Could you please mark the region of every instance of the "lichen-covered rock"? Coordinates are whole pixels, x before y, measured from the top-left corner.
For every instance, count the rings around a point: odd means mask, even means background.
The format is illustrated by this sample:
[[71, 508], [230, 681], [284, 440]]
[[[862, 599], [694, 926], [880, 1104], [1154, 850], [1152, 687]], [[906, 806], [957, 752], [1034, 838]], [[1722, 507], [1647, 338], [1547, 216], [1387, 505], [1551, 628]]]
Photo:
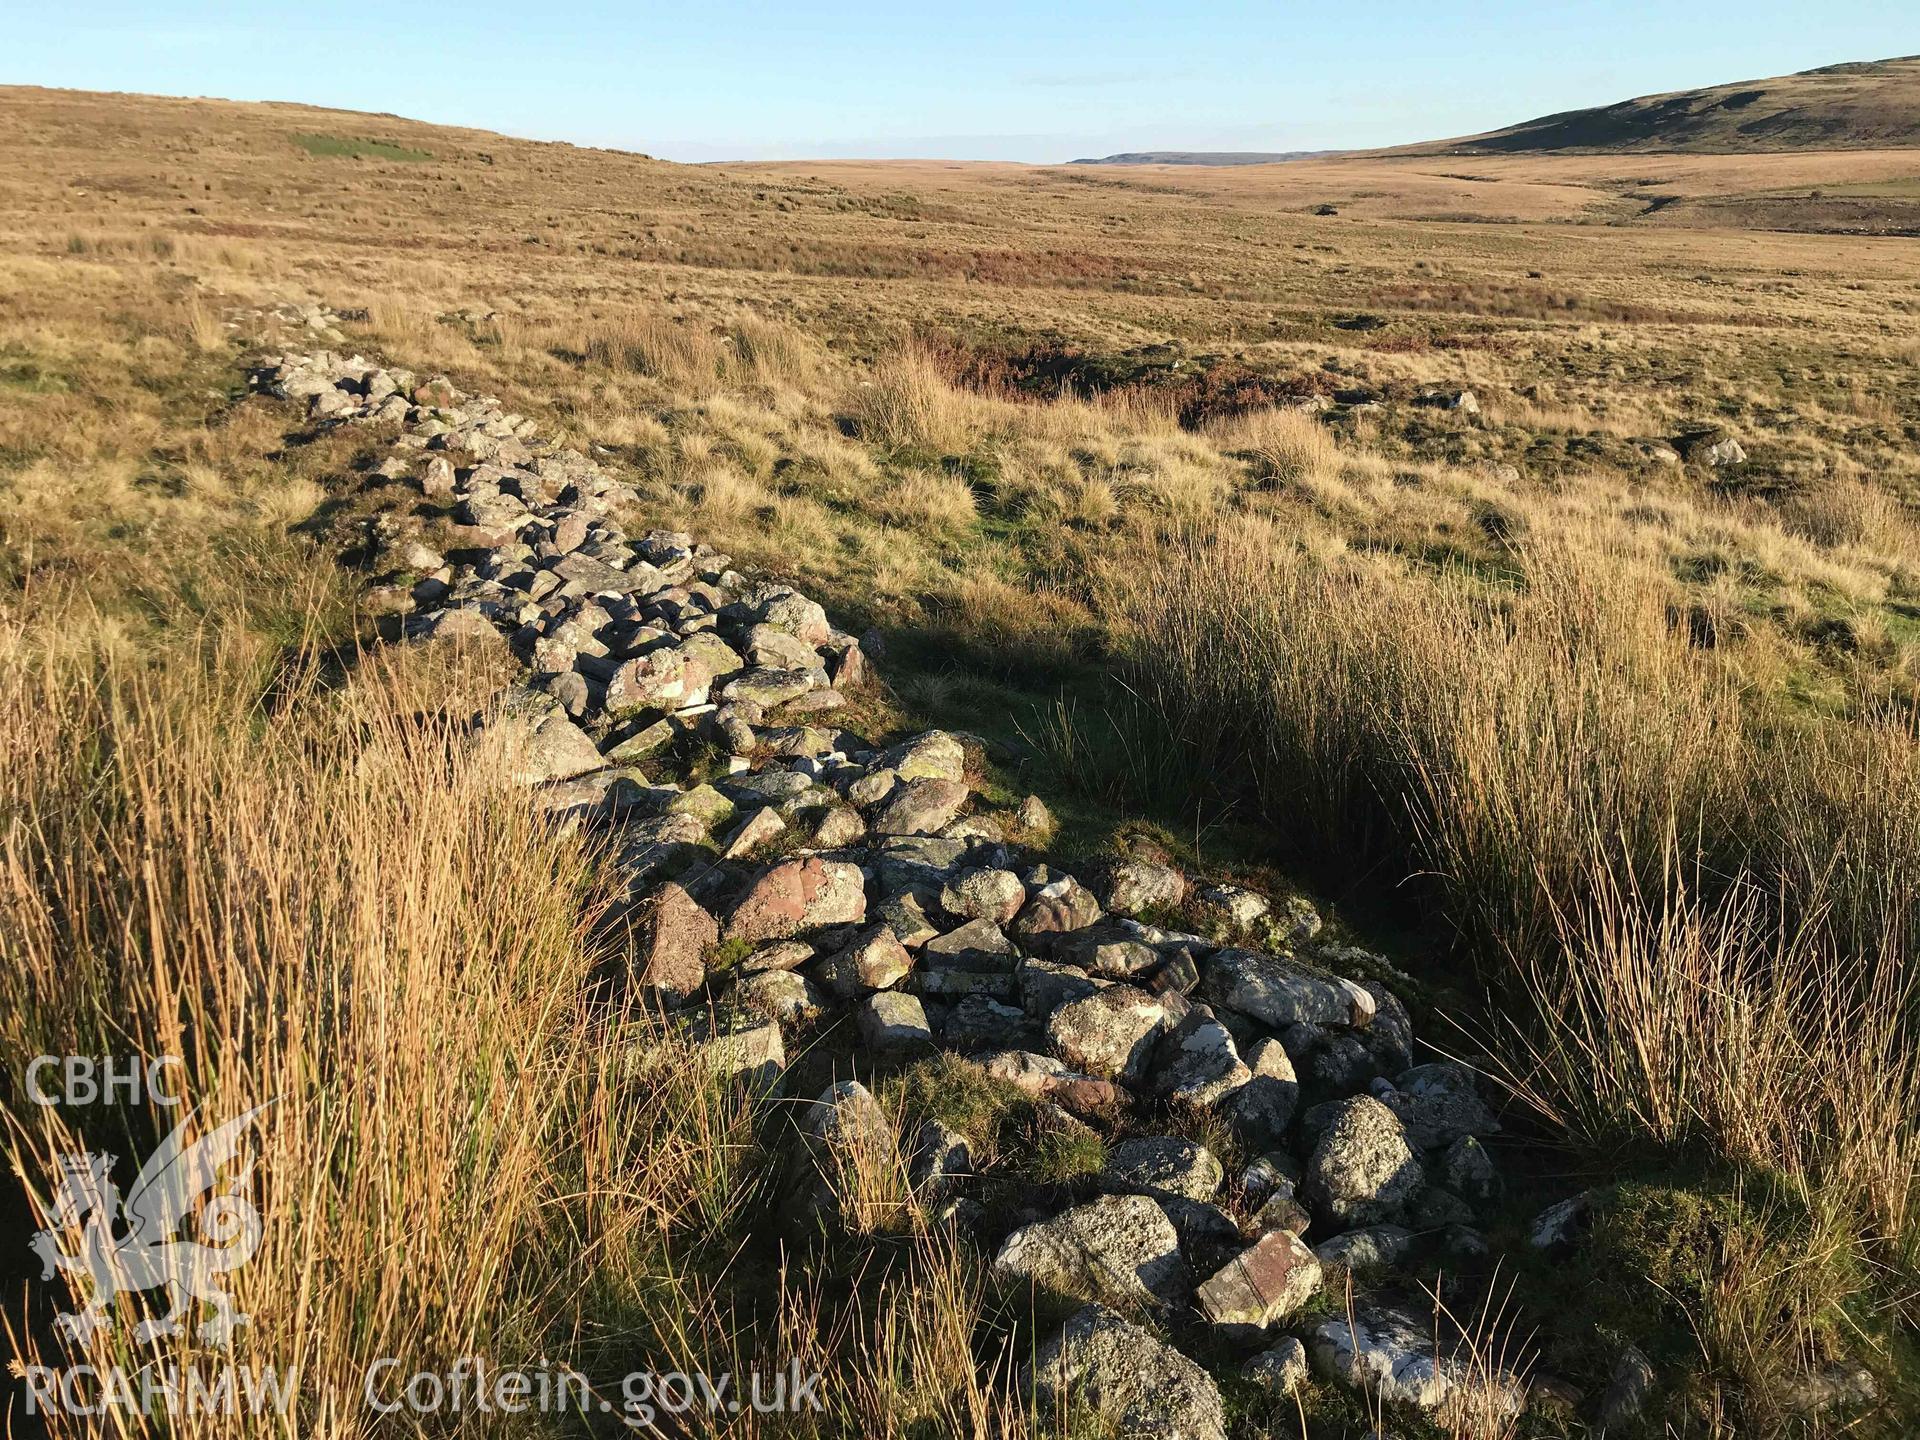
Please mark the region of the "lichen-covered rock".
[[965, 1135], [942, 1122], [930, 1119], [921, 1123], [915, 1132], [909, 1151], [908, 1181], [916, 1196], [927, 1204], [946, 1198], [973, 1171], [972, 1144]]
[[1095, 923], [1101, 916], [1101, 909], [1093, 894], [1070, 875], [1049, 881], [1034, 894], [1014, 923], [1014, 933], [1029, 941], [1050, 940], [1053, 936], [1080, 930]]
[[1007, 1238], [992, 1262], [992, 1274], [1004, 1285], [1028, 1285], [1051, 1294], [1128, 1308], [1184, 1302], [1190, 1279], [1179, 1250], [1177, 1234], [1164, 1213], [1150, 1198], [1134, 1195], [1112, 1195], [1069, 1210], [1051, 1219], [1021, 1228]]
[[1114, 1078], [1130, 1084], [1140, 1082], [1148, 1072], [1159, 1036], [1168, 1026], [1168, 1013], [1162, 998], [1133, 986], [1115, 984], [1062, 1005], [1049, 1018], [1047, 1026], [1050, 1047], [1065, 1063], [1102, 1078]]
[[1415, 1147], [1424, 1150], [1446, 1147], [1465, 1135], [1482, 1136], [1499, 1132], [1501, 1124], [1478, 1094], [1472, 1072], [1461, 1064], [1443, 1061], [1414, 1067], [1395, 1078], [1393, 1091], [1382, 1096], [1384, 1102], [1398, 1115]]
[[1308, 1378], [1309, 1368], [1305, 1347], [1299, 1339], [1290, 1336], [1250, 1359], [1242, 1366], [1241, 1375], [1268, 1394], [1277, 1397], [1291, 1393]]
[[1226, 1440], [1227, 1428], [1223, 1404], [1216, 1384], [1200, 1366], [1150, 1333], [1103, 1306], [1091, 1305], [1073, 1314], [1060, 1333], [1040, 1348], [1025, 1376], [1024, 1388], [1042, 1433], [1071, 1433], [1074, 1414], [1089, 1414], [1106, 1433], [1132, 1440]]
[[501, 763], [514, 783], [529, 786], [574, 778], [599, 768], [606, 763], [593, 741], [570, 720], [553, 697], [518, 686], [500, 695], [480, 718], [477, 743], [482, 754]]
[[711, 672], [701, 660], [680, 649], [663, 647], [622, 663], [607, 682], [605, 705], [608, 714], [616, 718], [647, 712], [672, 711], [705, 703], [712, 680]]
[[1124, 1098], [1124, 1092], [1111, 1082], [1072, 1070], [1056, 1058], [1024, 1051], [1010, 1050], [978, 1057], [983, 1069], [990, 1077], [1012, 1085], [1034, 1098], [1049, 1101], [1081, 1114], [1096, 1113], [1112, 1109]]
[[1109, 867], [1106, 878], [1105, 908], [1112, 913], [1133, 917], [1177, 907], [1185, 897], [1186, 881], [1180, 872], [1169, 866], [1145, 860], [1133, 859], [1118, 862]]
[[1242, 1061], [1231, 1033], [1203, 1008], [1196, 1008], [1183, 1018], [1160, 1043], [1154, 1074], [1155, 1089], [1169, 1100], [1197, 1108], [1209, 1107], [1226, 1095], [1240, 1090], [1253, 1079], [1253, 1071]]
[[1441, 1155], [1435, 1167], [1435, 1177], [1441, 1185], [1476, 1204], [1485, 1204], [1494, 1199], [1500, 1191], [1500, 1177], [1485, 1148], [1476, 1136], [1464, 1135], [1452, 1143]]
[[1336, 1103], [1306, 1168], [1303, 1193], [1310, 1206], [1340, 1229], [1392, 1219], [1417, 1194], [1426, 1178], [1396, 1114], [1371, 1096], [1357, 1096]]
[[787, 938], [803, 931], [827, 925], [853, 923], [865, 918], [865, 880], [859, 866], [813, 857], [783, 861], [760, 875], [735, 907], [727, 922], [726, 939], [753, 941]]
[[1517, 1415], [1524, 1404], [1524, 1387], [1518, 1379], [1497, 1368], [1474, 1364], [1470, 1355], [1443, 1354], [1436, 1343], [1432, 1322], [1393, 1308], [1362, 1305], [1351, 1315], [1325, 1319], [1313, 1329], [1308, 1346], [1313, 1367], [1327, 1378], [1349, 1384], [1380, 1400], [1432, 1412], [1453, 1405], [1475, 1415], [1504, 1419]]
[[806, 977], [787, 970], [765, 970], [742, 976], [734, 988], [733, 997], [738, 1003], [784, 1024], [804, 1023], [819, 1015], [827, 999]]
[[917, 736], [886, 752], [881, 761], [904, 782], [926, 777], [959, 783], [964, 777], [965, 754], [961, 743], [951, 735], [940, 731], [930, 731]]
[[881, 924], [866, 929], [855, 935], [843, 949], [822, 963], [817, 973], [820, 983], [833, 995], [845, 999], [892, 987], [908, 975], [913, 965], [913, 958], [888, 926]]
[[1353, 981], [1319, 972], [1295, 961], [1245, 950], [1227, 949], [1212, 955], [1202, 969], [1201, 993], [1209, 1000], [1238, 1011], [1276, 1028], [1300, 1023], [1361, 1028], [1371, 1023], [1376, 1009], [1372, 995]]
[[940, 907], [960, 920], [984, 919], [1000, 926], [1011, 922], [1025, 904], [1026, 890], [1018, 875], [1006, 869], [977, 868], [963, 871], [946, 882], [941, 891]]
[[1297, 1109], [1300, 1089], [1290, 1057], [1283, 1044], [1271, 1036], [1257, 1040], [1244, 1056], [1250, 1079], [1221, 1098], [1218, 1106], [1250, 1144], [1262, 1147], [1274, 1147], [1282, 1141]]
[[896, 789], [869, 819], [869, 830], [876, 835], [935, 835], [953, 819], [968, 798], [968, 790], [961, 782], [929, 777], [910, 780]]
[[829, 1086], [800, 1113], [792, 1169], [792, 1202], [788, 1210], [789, 1219], [799, 1230], [823, 1226], [863, 1232], [875, 1217], [862, 1212], [873, 1197], [874, 1181], [899, 1164], [893, 1129], [875, 1097], [858, 1081], [840, 1081]]
[[1322, 1241], [1314, 1246], [1314, 1252], [1325, 1266], [1340, 1266], [1352, 1271], [1365, 1272], [1384, 1270], [1404, 1262], [1412, 1252], [1415, 1238], [1412, 1232], [1400, 1226], [1378, 1225], [1351, 1230]]
[[932, 1048], [933, 1034], [924, 1007], [919, 998], [906, 992], [888, 990], [869, 995], [856, 1010], [856, 1024], [862, 1042], [876, 1058], [890, 1061], [910, 1058]]
[[1283, 1230], [1271, 1231], [1195, 1289], [1196, 1304], [1214, 1326], [1233, 1338], [1251, 1338], [1295, 1312], [1320, 1291], [1322, 1264], [1297, 1236]]
[[941, 1041], [946, 1048], [961, 1054], [1001, 1051], [1022, 1048], [1036, 1037], [1036, 1032], [1023, 1010], [1000, 1002], [985, 994], [976, 993], [959, 998], [940, 1027]]
[[1119, 1141], [1110, 1148], [1103, 1180], [1114, 1187], [1154, 1194], [1167, 1193], [1199, 1201], [1209, 1200], [1219, 1189], [1224, 1177], [1223, 1166], [1210, 1149], [1189, 1138], [1174, 1136], [1143, 1136]]

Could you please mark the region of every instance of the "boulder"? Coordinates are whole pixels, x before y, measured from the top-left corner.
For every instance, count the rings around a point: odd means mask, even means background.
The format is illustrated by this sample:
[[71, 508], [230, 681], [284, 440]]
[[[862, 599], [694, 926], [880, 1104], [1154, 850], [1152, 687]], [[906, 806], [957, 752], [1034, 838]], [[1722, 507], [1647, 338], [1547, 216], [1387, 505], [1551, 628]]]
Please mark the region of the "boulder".
[[1357, 983], [1311, 969], [1296, 961], [1245, 950], [1225, 949], [1210, 957], [1202, 969], [1201, 994], [1207, 999], [1277, 1028], [1298, 1023], [1358, 1028], [1371, 1024], [1376, 1008], [1373, 996]]
[[1168, 1013], [1162, 998], [1137, 987], [1115, 984], [1062, 1005], [1050, 1016], [1047, 1025], [1050, 1048], [1067, 1064], [1097, 1076], [1136, 1084], [1147, 1076], [1158, 1039], [1168, 1024]]
[[1023, 1047], [1035, 1038], [1034, 1029], [1023, 1010], [1000, 1002], [985, 994], [976, 993], [959, 998], [941, 1026], [941, 1039], [944, 1047], [962, 1054], [996, 1052]]
[[727, 922], [725, 935], [728, 940], [754, 941], [787, 938], [799, 932], [828, 925], [856, 923], [865, 917], [866, 905], [863, 874], [858, 866], [814, 857], [782, 861], [756, 879], [734, 909]]
[[1137, 917], [1151, 912], [1171, 909], [1181, 904], [1186, 892], [1186, 880], [1178, 871], [1167, 865], [1137, 859], [1117, 862], [1108, 869], [1106, 880], [1105, 909], [1123, 916]]
[[1340, 1227], [1384, 1222], [1400, 1212], [1418, 1193], [1426, 1178], [1395, 1112], [1368, 1095], [1336, 1102], [1308, 1163], [1302, 1190], [1310, 1207]]
[[1458, 1063], [1443, 1061], [1417, 1066], [1398, 1075], [1392, 1091], [1383, 1095], [1383, 1101], [1399, 1116], [1411, 1143], [1423, 1151], [1448, 1146], [1464, 1135], [1482, 1136], [1499, 1132], [1500, 1123], [1477, 1093], [1473, 1072]]
[[1210, 1200], [1219, 1189], [1225, 1174], [1219, 1160], [1206, 1146], [1180, 1136], [1144, 1136], [1119, 1141], [1110, 1148], [1103, 1181], [1117, 1188], [1154, 1195], [1167, 1193], [1198, 1201]]
[[869, 829], [875, 835], [928, 835], [937, 833], [954, 818], [970, 794], [963, 783], [937, 778], [919, 778], [907, 782], [895, 790], [870, 818]]
[[1246, 1053], [1245, 1061], [1250, 1077], [1246, 1083], [1222, 1097], [1219, 1106], [1240, 1133], [1253, 1145], [1267, 1147], [1281, 1143], [1298, 1105], [1299, 1087], [1290, 1057], [1280, 1040], [1267, 1037], [1258, 1040]]
[[823, 993], [803, 976], [786, 970], [765, 970], [742, 976], [734, 988], [733, 997], [738, 1003], [784, 1024], [799, 1024], [817, 1017], [826, 1003]]
[[1154, 1073], [1155, 1091], [1172, 1101], [1197, 1108], [1209, 1107], [1226, 1095], [1244, 1088], [1253, 1078], [1253, 1072], [1240, 1057], [1231, 1033], [1203, 1008], [1196, 1008], [1183, 1018], [1160, 1042]]
[[1474, 1364], [1470, 1355], [1443, 1355], [1436, 1344], [1432, 1322], [1390, 1307], [1361, 1305], [1353, 1314], [1326, 1319], [1314, 1327], [1308, 1345], [1313, 1368], [1329, 1379], [1352, 1385], [1380, 1401], [1403, 1404], [1429, 1412], [1452, 1406], [1467, 1414], [1506, 1420], [1519, 1413], [1524, 1403], [1524, 1386], [1508, 1372]]
[[787, 1216], [801, 1229], [826, 1226], [857, 1232], [868, 1231], [879, 1216], [867, 1213], [874, 1201], [875, 1181], [899, 1163], [892, 1126], [876, 1099], [862, 1083], [850, 1080], [833, 1083], [803, 1110], [798, 1122], [798, 1147], [793, 1158], [792, 1203]]
[[910, 972], [914, 959], [887, 925], [879, 924], [859, 932], [843, 949], [823, 963], [818, 972], [818, 979], [829, 992], [840, 998], [849, 998], [894, 986]]
[[1309, 1368], [1305, 1347], [1299, 1339], [1289, 1336], [1272, 1347], [1254, 1356], [1242, 1366], [1241, 1375], [1270, 1396], [1277, 1397], [1289, 1394], [1308, 1378]]
[[1095, 923], [1102, 913], [1096, 898], [1070, 875], [1043, 885], [1029, 901], [1014, 923], [1014, 932], [1026, 940], [1048, 940], [1057, 935], [1083, 929]]
[[956, 782], [964, 780], [965, 750], [956, 738], [944, 732], [930, 731], [909, 740], [886, 752], [881, 761], [903, 781], [921, 778], [933, 778]]
[[1270, 1232], [1195, 1289], [1195, 1302], [1213, 1325], [1234, 1339], [1251, 1339], [1299, 1309], [1319, 1291], [1322, 1279], [1322, 1263], [1296, 1235], [1280, 1229]]
[[672, 1006], [683, 1002], [704, 987], [706, 976], [705, 956], [719, 940], [719, 926], [713, 917], [680, 885], [669, 881], [641, 904], [629, 959], [631, 983]]
[[957, 1187], [957, 1182], [972, 1174], [972, 1144], [965, 1135], [937, 1119], [929, 1119], [918, 1126], [909, 1149], [908, 1181], [915, 1194], [924, 1203], [933, 1203], [945, 1198]]
[[1052, 1057], [1024, 1051], [1010, 1050], [980, 1057], [982, 1068], [990, 1077], [1012, 1085], [1033, 1098], [1058, 1104], [1075, 1113], [1097, 1113], [1116, 1107], [1123, 1098], [1123, 1092], [1111, 1082], [1074, 1071]]
[[1090, 1305], [1072, 1315], [1061, 1332], [1037, 1350], [1023, 1386], [1042, 1434], [1072, 1434], [1071, 1415], [1089, 1414], [1105, 1433], [1121, 1437], [1151, 1437], [1155, 1440], [1227, 1440], [1227, 1421], [1218, 1388], [1203, 1368], [1150, 1333], [1103, 1306]]
[[645, 712], [674, 711], [705, 703], [712, 676], [703, 661], [680, 650], [663, 647], [622, 663], [608, 680], [604, 704], [607, 713], [616, 719]]
[[1340, 1266], [1352, 1271], [1366, 1272], [1384, 1270], [1400, 1265], [1412, 1254], [1415, 1236], [1402, 1226], [1378, 1225], [1351, 1230], [1322, 1241], [1314, 1247], [1314, 1252], [1324, 1266]]
[[947, 881], [941, 892], [940, 904], [949, 914], [963, 920], [982, 919], [1004, 926], [1016, 917], [1026, 902], [1026, 890], [1018, 876], [1010, 870], [981, 868], [962, 871]]
[[1018, 1229], [1007, 1238], [992, 1262], [992, 1274], [1001, 1284], [1029, 1286], [1059, 1296], [1099, 1302], [1121, 1308], [1152, 1307], [1185, 1301], [1190, 1280], [1172, 1223], [1151, 1199], [1136, 1195], [1105, 1196], [1041, 1222]]
[[869, 995], [856, 1010], [856, 1023], [863, 1044], [878, 1060], [895, 1061], [911, 1058], [932, 1048], [933, 1036], [924, 1007], [919, 998], [907, 992], [888, 990]]

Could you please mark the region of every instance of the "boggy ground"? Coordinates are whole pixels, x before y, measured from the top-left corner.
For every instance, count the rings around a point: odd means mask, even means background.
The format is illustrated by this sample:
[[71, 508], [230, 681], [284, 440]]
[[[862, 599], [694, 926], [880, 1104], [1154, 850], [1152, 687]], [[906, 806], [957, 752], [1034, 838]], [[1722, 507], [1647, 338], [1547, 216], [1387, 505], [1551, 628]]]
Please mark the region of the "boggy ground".
[[[1041, 1343], [991, 1300], [982, 1268], [914, 1229], [799, 1276], [762, 1248], [764, 1143], [751, 1110], [700, 1084], [613, 1085], [627, 1048], [574, 999], [607, 955], [581, 910], [607, 903], [590, 849], [534, 825], [516, 793], [405, 722], [464, 715], [507, 675], [394, 654], [341, 669], [366, 618], [359, 477], [380, 459], [344, 431], [314, 438], [235, 390], [244, 307], [301, 292], [352, 313], [338, 342], [500, 397], [632, 483], [639, 529], [672, 526], [799, 584], [848, 632], [880, 634], [888, 689], [840, 723], [877, 741], [938, 724], [998, 743], [1002, 804], [1037, 789], [1060, 818], [1059, 854], [1115, 860], [1148, 838], [1185, 871], [1283, 893], [1284, 868], [1407, 972], [1421, 1040], [1479, 1058], [1539, 1188], [1488, 1227], [1505, 1252], [1540, 1204], [1606, 1180], [1609, 1197], [1572, 1260], [1501, 1272], [1587, 1418], [1628, 1339], [1654, 1364], [1656, 1432], [1758, 1434], [1852, 1424], [1847, 1407], [1810, 1420], [1808, 1378], [1872, 1371], [1880, 1397], [1861, 1421], [1900, 1433], [1915, 1095], [1907, 983], [1917, 797], [1911, 730], [1913, 272], [1895, 244], [1748, 233], [1419, 222], [1052, 172], [812, 167], [778, 173], [704, 170], [325, 112], [9, 92], [3, 360], [10, 666], [10, 1048], [194, 1050], [195, 1095], [325, 1094], [261, 1173], [323, 1177], [335, 1205], [274, 1193], [287, 1217], [259, 1283], [315, 1297], [269, 1343], [338, 1378], [371, 1353], [571, 1353], [609, 1374], [632, 1355], [816, 1354], [844, 1378], [842, 1430], [1015, 1427], [995, 1346]], [[1301, 1416], [1240, 1410], [1247, 1432], [1364, 1433], [1367, 1407], [1314, 1391]], [[1102, 1167], [1016, 1112], [1013, 1167], [1059, 1184]], [[1450, 1042], [1435, 1011], [1473, 1024]]]

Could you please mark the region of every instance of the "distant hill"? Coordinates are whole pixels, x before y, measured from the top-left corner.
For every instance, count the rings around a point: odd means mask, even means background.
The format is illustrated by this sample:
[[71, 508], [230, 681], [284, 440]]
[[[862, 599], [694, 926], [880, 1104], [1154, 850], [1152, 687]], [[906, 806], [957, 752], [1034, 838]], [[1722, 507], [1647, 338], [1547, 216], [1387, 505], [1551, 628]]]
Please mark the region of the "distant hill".
[[1205, 152], [1181, 151], [1126, 152], [1095, 158], [1081, 158], [1066, 162], [1075, 165], [1163, 165], [1230, 166], [1278, 163], [1336, 155], [1348, 152], [1328, 150], [1279, 152]]
[[1878, 61], [1840, 64], [1781, 77], [1640, 97], [1609, 105], [1548, 115], [1490, 133], [1399, 149], [1398, 154], [1597, 153], [1681, 152], [1726, 154], [1802, 150], [1848, 150], [1920, 147], [1920, 55]]

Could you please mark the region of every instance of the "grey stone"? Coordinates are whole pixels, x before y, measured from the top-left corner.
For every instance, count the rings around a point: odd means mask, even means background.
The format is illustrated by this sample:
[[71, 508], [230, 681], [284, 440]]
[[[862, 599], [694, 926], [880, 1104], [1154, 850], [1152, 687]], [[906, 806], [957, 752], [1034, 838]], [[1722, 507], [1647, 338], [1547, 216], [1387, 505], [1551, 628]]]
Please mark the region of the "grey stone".
[[858, 866], [810, 857], [783, 861], [759, 876], [736, 906], [726, 925], [726, 938], [752, 941], [787, 938], [803, 930], [834, 924], [856, 923], [865, 917], [864, 877]]
[[999, 1002], [983, 992], [960, 997], [941, 1027], [941, 1039], [944, 1047], [964, 1054], [1022, 1048], [1036, 1037], [1024, 1010]]
[[1147, 1074], [1159, 1036], [1169, 1023], [1163, 999], [1136, 987], [1117, 984], [1061, 1005], [1049, 1018], [1047, 1027], [1050, 1047], [1067, 1064], [1097, 1076], [1136, 1084]]
[[1020, 1228], [1007, 1238], [992, 1262], [992, 1275], [1004, 1285], [1027, 1284], [1053, 1294], [1127, 1308], [1184, 1302], [1190, 1282], [1174, 1228], [1160, 1208], [1144, 1195], [1113, 1195], [1100, 1198], [1050, 1219]]
[[1269, 1036], [1259, 1040], [1247, 1051], [1244, 1059], [1251, 1076], [1245, 1084], [1223, 1096], [1218, 1104], [1239, 1132], [1253, 1145], [1275, 1146], [1283, 1139], [1298, 1106], [1299, 1087], [1290, 1057], [1280, 1041]]
[[1221, 1186], [1224, 1173], [1220, 1161], [1207, 1147], [1187, 1138], [1175, 1136], [1143, 1136], [1120, 1141], [1111, 1146], [1103, 1179], [1110, 1185], [1151, 1194], [1164, 1192], [1199, 1201], [1211, 1200]]
[[817, 973], [821, 984], [832, 994], [841, 998], [851, 998], [871, 991], [888, 989], [904, 978], [912, 968], [914, 960], [888, 926], [881, 924], [862, 930], [840, 951], [821, 964]]
[[1227, 1094], [1240, 1090], [1253, 1079], [1253, 1072], [1240, 1057], [1231, 1033], [1205, 1010], [1196, 1008], [1187, 1015], [1160, 1042], [1154, 1078], [1156, 1091], [1170, 1100], [1198, 1108], [1208, 1108]]
[[1446, 1147], [1464, 1135], [1483, 1136], [1499, 1132], [1501, 1124], [1478, 1095], [1472, 1072], [1462, 1065], [1441, 1061], [1415, 1067], [1396, 1077], [1394, 1093], [1382, 1097], [1401, 1119], [1411, 1142], [1422, 1150]]
[[1341, 1266], [1353, 1271], [1365, 1272], [1384, 1270], [1402, 1264], [1412, 1252], [1415, 1237], [1412, 1232], [1402, 1227], [1390, 1225], [1377, 1225], [1351, 1230], [1315, 1244], [1314, 1252], [1325, 1266]]
[[1501, 1370], [1474, 1366], [1469, 1358], [1439, 1353], [1430, 1323], [1389, 1307], [1361, 1306], [1350, 1316], [1333, 1317], [1316, 1324], [1307, 1343], [1313, 1367], [1327, 1378], [1351, 1385], [1387, 1403], [1399, 1403], [1432, 1412], [1452, 1404], [1470, 1409], [1470, 1413], [1505, 1419], [1518, 1414], [1524, 1403], [1524, 1387], [1516, 1378]]
[[1372, 1022], [1376, 1004], [1371, 994], [1354, 982], [1318, 972], [1296, 961], [1231, 948], [1217, 952], [1203, 965], [1201, 993], [1208, 999], [1276, 1027], [1299, 1023], [1362, 1028]]
[[1103, 1306], [1091, 1305], [1074, 1314], [1060, 1333], [1041, 1347], [1025, 1377], [1024, 1388], [1042, 1433], [1069, 1433], [1071, 1414], [1087, 1413], [1108, 1433], [1131, 1440], [1227, 1440], [1226, 1418], [1217, 1386], [1201, 1367], [1145, 1330]]
[[1372, 1097], [1360, 1096], [1337, 1102], [1308, 1164], [1303, 1187], [1304, 1197], [1314, 1210], [1340, 1226], [1369, 1224], [1390, 1219], [1415, 1197], [1425, 1178], [1397, 1116]]
[[999, 926], [1013, 921], [1025, 903], [1026, 891], [1018, 876], [1009, 870], [980, 868], [962, 871], [947, 881], [941, 892], [941, 908], [961, 920], [985, 919]]
[[785, 970], [765, 970], [741, 976], [733, 993], [738, 1002], [784, 1024], [798, 1024], [812, 1019], [820, 1013], [825, 1003], [825, 998], [814, 985], [801, 975]]
[[870, 817], [869, 828], [875, 835], [928, 835], [936, 833], [953, 819], [967, 799], [969, 793], [963, 783], [936, 778], [918, 778], [902, 784]]
[[932, 1032], [922, 1003], [918, 997], [904, 991], [886, 990], [868, 996], [857, 1009], [856, 1022], [862, 1041], [878, 1059], [892, 1060], [909, 1058], [932, 1048]]
[[1152, 911], [1176, 908], [1185, 897], [1186, 879], [1170, 866], [1137, 859], [1118, 862], [1110, 867], [1106, 879], [1105, 909], [1124, 916], [1138, 916]]
[[1305, 1347], [1299, 1339], [1289, 1336], [1270, 1348], [1249, 1359], [1241, 1369], [1242, 1376], [1268, 1394], [1276, 1397], [1289, 1394], [1307, 1379], [1309, 1370]]

